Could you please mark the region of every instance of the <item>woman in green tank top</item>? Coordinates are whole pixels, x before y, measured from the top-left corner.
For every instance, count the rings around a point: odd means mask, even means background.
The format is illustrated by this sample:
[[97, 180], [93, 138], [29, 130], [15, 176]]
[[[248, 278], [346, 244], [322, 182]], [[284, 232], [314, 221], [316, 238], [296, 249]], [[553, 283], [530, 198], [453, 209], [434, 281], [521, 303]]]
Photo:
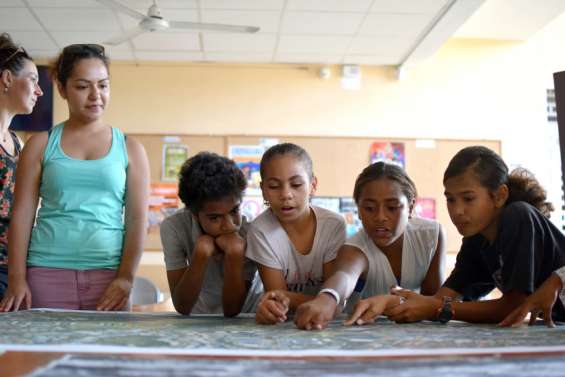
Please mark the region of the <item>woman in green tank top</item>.
[[[142, 252], [146, 226], [149, 172], [147, 157], [142, 145], [131, 138], [126, 138], [119, 130], [104, 123], [102, 117], [110, 97], [109, 63], [102, 46], [82, 44], [66, 46], [52, 67], [52, 73], [61, 96], [68, 102], [69, 119], [47, 132], [33, 136], [23, 150], [20, 162], [22, 170], [17, 179], [13, 217], [14, 225], [10, 232], [8, 289], [0, 305], [0, 311], [17, 310], [21, 308], [41, 307], [94, 310], [123, 310], [129, 307], [128, 302], [134, 276]], [[41, 207], [35, 219], [38, 201], [41, 197]]]

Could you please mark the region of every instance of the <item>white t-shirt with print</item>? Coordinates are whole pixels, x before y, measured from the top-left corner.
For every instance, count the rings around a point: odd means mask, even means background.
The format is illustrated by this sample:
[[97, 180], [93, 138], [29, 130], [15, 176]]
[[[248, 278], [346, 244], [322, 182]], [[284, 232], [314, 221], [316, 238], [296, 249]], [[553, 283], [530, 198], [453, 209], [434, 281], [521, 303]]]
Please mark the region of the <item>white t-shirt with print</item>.
[[345, 241], [345, 222], [341, 215], [320, 207], [311, 206], [316, 218], [316, 229], [312, 248], [308, 254], [302, 254], [297, 251], [279, 221], [270, 209], [266, 210], [253, 221], [247, 234], [247, 245], [246, 254], [248, 258], [264, 266], [282, 271], [286, 281], [288, 290], [309, 295], [316, 295], [323, 284], [323, 265], [335, 259], [338, 251]]

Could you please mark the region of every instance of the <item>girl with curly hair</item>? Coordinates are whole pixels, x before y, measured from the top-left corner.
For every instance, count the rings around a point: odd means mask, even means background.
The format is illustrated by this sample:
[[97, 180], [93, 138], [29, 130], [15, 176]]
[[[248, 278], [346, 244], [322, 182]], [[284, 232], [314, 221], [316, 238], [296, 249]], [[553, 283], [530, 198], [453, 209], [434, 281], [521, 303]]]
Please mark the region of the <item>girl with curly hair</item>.
[[169, 285], [174, 306], [178, 312], [185, 315], [222, 313], [226, 316], [234, 316], [242, 312], [254, 312], [257, 300], [262, 292], [262, 286], [256, 272], [256, 264], [245, 258], [246, 243], [245, 239], [248, 226], [246, 218], [241, 214], [240, 207], [246, 184], [245, 176], [232, 160], [209, 152], [201, 152], [187, 160], [181, 168], [179, 176], [179, 196], [185, 207], [163, 221], [160, 230]]

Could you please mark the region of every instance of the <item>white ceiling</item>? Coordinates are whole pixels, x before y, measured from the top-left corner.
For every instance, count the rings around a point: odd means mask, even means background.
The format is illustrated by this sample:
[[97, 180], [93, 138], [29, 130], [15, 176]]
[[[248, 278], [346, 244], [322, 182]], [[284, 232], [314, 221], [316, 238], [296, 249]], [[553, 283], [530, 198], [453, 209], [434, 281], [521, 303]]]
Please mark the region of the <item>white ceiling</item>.
[[477, 11], [456, 33], [454, 37], [467, 38], [495, 39], [506, 40], [526, 40], [554, 19], [565, 11], [565, 0], [488, 0]]
[[[257, 34], [241, 34], [172, 30], [143, 34], [134, 39], [115, 47], [106, 46], [109, 56], [114, 60], [208, 61], [231, 62], [399, 65], [416, 62], [432, 54], [463, 25], [481, 5], [502, 0], [156, 0], [164, 16], [167, 20], [257, 25], [262, 29]], [[138, 21], [123, 13], [119, 13], [93, 0], [0, 0], [0, 30], [8, 32], [36, 58], [51, 58], [65, 45], [75, 43], [100, 43], [136, 26]], [[546, 11], [536, 19], [533, 28], [539, 28], [540, 21], [559, 8], [563, 11], [565, 0], [530, 0], [537, 4], [552, 3], [553, 8], [542, 6]], [[145, 14], [152, 0], [121, 0], [122, 3]], [[524, 3], [529, 0], [506, 0], [507, 2]]]

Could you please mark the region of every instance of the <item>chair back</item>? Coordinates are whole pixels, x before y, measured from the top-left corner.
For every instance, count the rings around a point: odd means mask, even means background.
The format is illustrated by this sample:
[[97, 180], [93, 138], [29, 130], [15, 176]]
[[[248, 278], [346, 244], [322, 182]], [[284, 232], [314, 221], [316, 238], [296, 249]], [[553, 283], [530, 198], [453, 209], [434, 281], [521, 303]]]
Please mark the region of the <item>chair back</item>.
[[159, 302], [163, 300], [163, 294], [155, 284], [150, 280], [144, 277], [135, 277], [133, 284], [132, 292], [130, 298], [132, 305], [141, 305], [154, 304]]

